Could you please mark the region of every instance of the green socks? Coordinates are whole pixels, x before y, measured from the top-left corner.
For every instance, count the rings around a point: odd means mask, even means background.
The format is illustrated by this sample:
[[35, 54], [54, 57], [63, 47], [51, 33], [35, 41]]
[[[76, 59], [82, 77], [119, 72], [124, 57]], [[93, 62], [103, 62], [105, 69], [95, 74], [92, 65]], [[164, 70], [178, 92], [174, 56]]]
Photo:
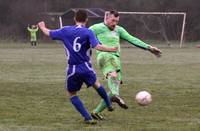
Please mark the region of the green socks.
[[112, 94], [119, 95], [119, 87], [120, 83], [116, 78], [108, 77], [108, 86]]
[[[119, 95], [119, 87], [120, 83], [116, 78], [108, 77], [108, 86], [110, 90], [110, 93], [109, 91], [108, 96], [111, 98], [115, 93], [115, 95]], [[94, 113], [100, 113], [101, 112], [107, 107], [105, 101], [102, 99], [99, 104], [96, 108], [96, 109], [93, 110]]]
[[[94, 113], [100, 113], [101, 112], [107, 107], [105, 101], [102, 99], [98, 106], [97, 105], [96, 109], [93, 110]], [[108, 96], [111, 97], [112, 95], [111, 91], [110, 93], [109, 91]]]

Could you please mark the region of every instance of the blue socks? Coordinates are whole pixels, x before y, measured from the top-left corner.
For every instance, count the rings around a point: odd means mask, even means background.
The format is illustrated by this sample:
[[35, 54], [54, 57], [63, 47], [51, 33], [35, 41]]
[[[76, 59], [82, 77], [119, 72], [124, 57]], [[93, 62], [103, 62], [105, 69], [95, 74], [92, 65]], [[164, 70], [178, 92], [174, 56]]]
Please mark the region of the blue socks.
[[[79, 98], [78, 96], [74, 96], [70, 98], [71, 102], [79, 113], [85, 118], [85, 121], [90, 120], [92, 119], [90, 114], [89, 114], [87, 110], [84, 106], [82, 102]], [[101, 86], [97, 89], [96, 90], [98, 93], [104, 100], [107, 106], [107, 107], [111, 107], [111, 103], [110, 99], [105, 90], [103, 86]]]
[[104, 100], [107, 106], [107, 107], [111, 107], [111, 103], [110, 99], [105, 90], [103, 86], [101, 86], [97, 89], [96, 89], [98, 93]]
[[92, 119], [90, 115], [86, 109], [81, 101], [78, 96], [74, 96], [70, 98], [71, 102], [79, 113], [84, 117], [86, 121]]

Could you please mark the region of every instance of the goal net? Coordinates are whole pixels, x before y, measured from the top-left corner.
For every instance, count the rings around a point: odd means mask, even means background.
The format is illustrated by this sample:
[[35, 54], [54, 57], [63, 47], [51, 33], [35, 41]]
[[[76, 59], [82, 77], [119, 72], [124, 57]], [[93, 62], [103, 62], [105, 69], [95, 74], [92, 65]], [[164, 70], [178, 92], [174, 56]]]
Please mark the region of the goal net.
[[120, 21], [119, 25], [122, 25], [125, 29], [136, 37], [150, 44], [159, 44], [159, 46], [181, 47], [183, 46], [184, 38], [184, 34], [186, 17], [186, 13], [182, 12], [119, 12], [120, 14]]
[[[186, 13], [182, 12], [119, 12], [120, 16], [120, 20], [119, 25], [120, 25], [126, 29], [129, 33], [138, 38], [149, 44], [159, 44], [159, 46], [174, 47], [182, 47], [184, 40], [184, 34], [186, 17]], [[89, 21], [88, 26], [99, 22], [103, 22], [104, 15], [106, 14], [106, 11], [102, 9], [96, 8], [90, 8], [86, 9], [87, 12], [89, 17]], [[73, 20], [73, 16], [76, 11], [79, 8], [74, 8], [67, 11], [62, 15], [59, 17], [60, 27], [67, 25], [69, 25], [74, 24]], [[125, 44], [126, 47], [129, 44]]]

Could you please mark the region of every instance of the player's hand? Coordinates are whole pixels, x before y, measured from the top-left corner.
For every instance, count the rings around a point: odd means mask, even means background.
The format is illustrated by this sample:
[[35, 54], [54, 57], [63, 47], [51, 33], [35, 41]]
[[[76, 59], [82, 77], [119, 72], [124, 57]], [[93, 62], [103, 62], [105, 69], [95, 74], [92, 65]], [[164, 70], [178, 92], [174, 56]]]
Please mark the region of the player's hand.
[[41, 28], [42, 28], [46, 27], [44, 21], [42, 21], [38, 23], [38, 27]]
[[149, 46], [148, 50], [156, 56], [159, 57], [161, 57], [162, 52], [161, 51], [161, 50], [156, 47], [150, 46]]
[[38, 26], [45, 35], [50, 36], [50, 29], [47, 28], [44, 21], [42, 21], [37, 24]]

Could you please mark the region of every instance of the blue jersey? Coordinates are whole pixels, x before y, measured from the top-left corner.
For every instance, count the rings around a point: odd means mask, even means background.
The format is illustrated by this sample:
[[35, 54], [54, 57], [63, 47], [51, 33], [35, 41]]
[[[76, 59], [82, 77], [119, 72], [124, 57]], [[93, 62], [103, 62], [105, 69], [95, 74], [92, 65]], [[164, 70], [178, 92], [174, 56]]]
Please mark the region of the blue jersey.
[[68, 64], [71, 65], [77, 65], [81, 64], [85, 62], [89, 62], [90, 61], [91, 51], [91, 47], [93, 48], [97, 46], [99, 42], [98, 41], [93, 32], [89, 29], [83, 26], [79, 26], [75, 25], [76, 26], [66, 26], [60, 29], [50, 31], [50, 37], [54, 40], [61, 40], [64, 44], [65, 49], [67, 57], [68, 57]]

